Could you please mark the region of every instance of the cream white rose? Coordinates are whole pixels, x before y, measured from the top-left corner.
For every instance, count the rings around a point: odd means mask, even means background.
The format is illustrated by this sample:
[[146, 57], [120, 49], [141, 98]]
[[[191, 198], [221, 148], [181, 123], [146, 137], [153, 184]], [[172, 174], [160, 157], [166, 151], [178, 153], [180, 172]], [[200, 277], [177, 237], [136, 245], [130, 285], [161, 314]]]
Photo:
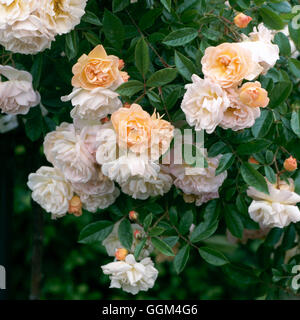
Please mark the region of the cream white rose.
[[51, 43], [54, 39], [53, 33], [46, 28], [43, 22], [38, 16], [34, 15], [30, 15], [26, 20], [17, 21], [11, 25], [6, 25], [6, 27], [0, 29], [0, 44], [4, 46], [6, 50], [11, 51], [15, 53], [30, 54], [35, 54], [44, 50], [51, 47]]
[[122, 107], [122, 103], [120, 99], [118, 94], [113, 91], [109, 89], [97, 88], [90, 91], [80, 88], [74, 88], [71, 94], [67, 96], [61, 98], [62, 101], [67, 101], [71, 100], [71, 102], [74, 107], [71, 111], [71, 118], [81, 120], [92, 121], [100, 123], [100, 120], [104, 118], [109, 114], [111, 114], [115, 111]]
[[114, 187], [113, 191], [108, 193], [102, 194], [87, 194], [79, 193], [79, 195], [83, 205], [83, 208], [90, 212], [96, 213], [95, 212], [99, 209], [105, 209], [114, 203], [117, 198], [120, 194], [120, 193], [119, 189], [114, 186]]
[[40, 15], [43, 20], [46, 24], [48, 29], [53, 30], [54, 33], [61, 34], [69, 33], [76, 25], [80, 23], [81, 18], [85, 12], [85, 7], [88, 0], [51, 0], [53, 1], [45, 0], [41, 1]]
[[263, 68], [263, 74], [266, 74], [270, 68], [274, 67], [276, 63], [279, 58], [279, 47], [271, 42], [274, 37], [272, 30], [267, 29], [262, 23], [257, 26], [259, 27], [254, 27], [253, 32], [249, 34], [250, 38], [244, 35], [244, 41], [239, 43], [239, 46], [251, 52], [254, 61], [258, 62]]
[[44, 141], [44, 150], [47, 160], [64, 172], [66, 179], [74, 183], [84, 183], [89, 181], [95, 174], [96, 170], [93, 157], [89, 152], [82, 141], [79, 134], [77, 134], [73, 125], [74, 124], [62, 123], [56, 130], [47, 134]]
[[[185, 200], [191, 203], [195, 201], [197, 206], [199, 206], [204, 203], [208, 201], [219, 197], [218, 191], [223, 183], [227, 176], [227, 170], [216, 176], [215, 172], [219, 164], [220, 155], [216, 157], [208, 158], [206, 150], [203, 150], [208, 164], [207, 168], [201, 167], [192, 167], [188, 165], [184, 164], [171, 164], [168, 169], [169, 173], [174, 177], [174, 185], [183, 191]], [[194, 197], [187, 197], [191, 195]]]
[[153, 287], [156, 279], [158, 275], [158, 271], [154, 268], [154, 264], [150, 258], [146, 258], [139, 262], [137, 262], [132, 254], [126, 255], [125, 261], [118, 261], [110, 263], [101, 267], [104, 273], [110, 276], [111, 283], [110, 288], [122, 288], [126, 292], [128, 292], [132, 294], [136, 294], [140, 291], [148, 291], [148, 289]]
[[212, 133], [216, 127], [222, 120], [224, 111], [229, 107], [230, 103], [225, 90], [221, 88], [218, 84], [214, 83], [207, 79], [202, 79], [194, 74], [192, 77], [192, 83], [185, 86], [186, 90], [181, 106], [181, 108], [185, 114], [187, 122], [191, 126], [195, 126], [196, 131], [204, 129], [208, 133]]
[[289, 184], [281, 180], [278, 185], [274, 185], [267, 181], [269, 195], [258, 191], [252, 187], [249, 187], [247, 193], [253, 200], [248, 210], [251, 218], [260, 224], [261, 228], [271, 227], [270, 228], [276, 227], [281, 228], [288, 226], [291, 223], [295, 223], [300, 221], [300, 213], [299, 209], [296, 205], [300, 200], [300, 196], [294, 192], [294, 183], [292, 179], [289, 179]]
[[64, 176], [59, 169], [50, 167], [43, 166], [35, 173], [31, 173], [28, 178], [28, 186], [32, 191], [32, 199], [37, 202], [40, 206], [48, 212], [52, 214], [52, 218], [58, 218], [63, 216], [67, 213], [69, 205], [69, 201], [73, 196], [73, 191], [71, 185], [66, 181]]
[[157, 176], [147, 179], [140, 175], [130, 177], [124, 182], [121, 185], [122, 192], [131, 196], [135, 199], [145, 200], [150, 197], [154, 197], [159, 195], [162, 196], [170, 190], [172, 186], [173, 182], [172, 178], [170, 175], [160, 172]]
[[37, 7], [38, 2], [35, 0], [28, 0], [24, 1], [16, 0], [0, 0], [0, 28], [5, 28], [6, 24], [11, 25], [17, 21], [21, 21], [26, 20], [29, 16]]
[[40, 96], [38, 92], [34, 91], [32, 84], [32, 78], [31, 74], [25, 71], [21, 71], [9, 66], [4, 66], [0, 65], [0, 76], [3, 76], [9, 80], [1, 82], [0, 78], [0, 108], [3, 113], [12, 114], [24, 114], [28, 113], [29, 109], [34, 106], [40, 103]]
[[[157, 177], [160, 167], [157, 163], [149, 161], [147, 157], [139, 156], [130, 152], [128, 155], [124, 155], [113, 161], [102, 164], [102, 170], [103, 174], [109, 177], [110, 179], [122, 184], [127, 182], [129, 178], [136, 176], [138, 177], [142, 177], [147, 180], [152, 179]], [[98, 155], [99, 148], [97, 152]]]

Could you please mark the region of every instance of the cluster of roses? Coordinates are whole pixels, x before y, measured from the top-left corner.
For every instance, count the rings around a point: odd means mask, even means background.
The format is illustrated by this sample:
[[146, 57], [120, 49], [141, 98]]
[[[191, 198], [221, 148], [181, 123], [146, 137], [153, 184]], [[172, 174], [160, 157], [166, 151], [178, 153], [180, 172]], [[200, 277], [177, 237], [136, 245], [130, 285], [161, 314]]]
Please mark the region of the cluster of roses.
[[87, 0], [38, 0], [2, 0], [0, 3], [0, 44], [4, 46], [6, 50], [18, 53], [29, 54], [34, 54], [50, 47], [52, 42], [57, 34], [65, 34], [69, 32], [79, 23], [81, 18], [84, 14]]
[[[202, 71], [206, 78], [202, 79], [196, 75], [191, 76], [193, 83], [186, 85], [186, 92], [181, 107], [190, 126], [195, 126], [195, 131], [204, 130], [210, 134], [218, 126], [236, 131], [251, 127], [260, 115], [260, 108], [266, 107], [269, 102], [268, 94], [258, 81], [241, 84], [243, 80], [253, 80], [261, 74], [266, 74], [275, 64], [279, 57], [279, 47], [271, 42], [274, 36], [273, 32], [260, 24], [248, 37], [243, 34], [243, 41], [236, 43], [224, 43], [216, 47], [208, 47], [202, 59]], [[300, 200], [300, 196], [294, 192], [294, 181], [290, 179], [286, 182], [279, 179], [275, 185], [267, 181], [269, 194], [262, 193], [251, 187], [246, 192], [253, 200], [249, 208], [250, 218], [259, 223], [262, 229], [276, 227], [283, 228], [291, 223], [300, 221], [300, 211], [296, 205]], [[291, 157], [285, 161], [284, 170], [293, 172], [297, 167], [297, 160]], [[243, 21], [247, 24], [250, 20], [238, 14], [234, 22], [244, 27]]]
[[187, 91], [182, 102], [181, 107], [186, 116], [187, 122], [197, 130], [205, 130], [209, 134], [213, 132], [217, 126], [227, 129], [231, 129], [235, 131], [241, 130], [253, 126], [256, 118], [260, 117], [260, 108], [266, 107], [269, 102], [268, 94], [266, 90], [262, 88], [260, 82], [247, 82], [241, 85], [243, 80], [253, 80], [261, 74], [265, 74], [268, 70], [274, 66], [279, 57], [279, 50], [278, 46], [272, 43], [273, 35], [272, 31], [260, 24], [248, 37], [244, 35], [244, 41], [236, 43], [224, 43], [216, 47], [211, 47], [207, 48], [201, 62], [204, 79], [202, 79], [196, 75], [191, 76], [193, 83], [186, 85]]

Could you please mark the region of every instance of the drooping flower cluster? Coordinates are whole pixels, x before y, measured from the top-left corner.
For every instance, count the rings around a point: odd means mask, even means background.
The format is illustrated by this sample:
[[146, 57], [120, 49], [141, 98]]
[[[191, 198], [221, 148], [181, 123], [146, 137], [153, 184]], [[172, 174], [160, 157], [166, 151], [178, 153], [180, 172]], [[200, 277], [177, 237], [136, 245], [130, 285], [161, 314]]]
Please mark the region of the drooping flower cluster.
[[50, 47], [52, 42], [57, 34], [64, 34], [70, 32], [80, 21], [85, 12], [84, 10], [88, 0], [38, 0], [2, 0], [0, 3], [0, 43], [5, 49], [16, 53], [33, 54], [40, 52]]
[[27, 114], [30, 108], [35, 106], [39, 104], [40, 100], [40, 96], [38, 92], [34, 91], [32, 83], [32, 78], [31, 74], [26, 71], [21, 71], [9, 66], [4, 66], [0, 65], [0, 108], [1, 112], [11, 115], [23, 114]]
[[299, 209], [296, 205], [300, 200], [300, 196], [294, 192], [294, 182], [291, 178], [287, 182], [280, 180], [276, 184], [272, 184], [267, 180], [269, 195], [258, 191], [252, 187], [249, 187], [247, 193], [253, 200], [248, 210], [251, 218], [260, 224], [261, 228], [271, 227], [270, 228], [276, 227], [283, 228], [293, 222], [294, 223], [300, 221], [300, 213]]
[[212, 133], [217, 126], [236, 131], [254, 126], [255, 121], [260, 115], [260, 108], [266, 107], [269, 102], [268, 94], [258, 81], [242, 83], [244, 80], [251, 81], [255, 79], [261, 74], [265, 74], [268, 70], [274, 66], [279, 57], [279, 50], [278, 46], [272, 43], [273, 33], [261, 24], [248, 37], [244, 36], [243, 41], [236, 43], [224, 43], [215, 47], [211, 47], [207, 48], [201, 62], [204, 79], [202, 79], [196, 75], [193, 75], [191, 84], [186, 85], [186, 90], [181, 106], [189, 125], [194, 126], [196, 131], [204, 130], [208, 133]]

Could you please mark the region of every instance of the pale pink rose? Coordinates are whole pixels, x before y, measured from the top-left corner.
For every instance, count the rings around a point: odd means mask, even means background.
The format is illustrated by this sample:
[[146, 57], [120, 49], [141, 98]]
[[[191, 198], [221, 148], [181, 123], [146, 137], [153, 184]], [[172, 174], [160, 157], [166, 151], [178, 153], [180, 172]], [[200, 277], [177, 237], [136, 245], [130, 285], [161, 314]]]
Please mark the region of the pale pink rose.
[[102, 195], [113, 192], [115, 188], [114, 182], [110, 180], [107, 176], [103, 175], [103, 174], [100, 167], [99, 166], [96, 170], [96, 174], [87, 182], [83, 183], [72, 183], [73, 190], [78, 194], [95, 195]]
[[228, 95], [230, 102], [230, 107], [226, 109], [222, 120], [220, 126], [224, 129], [231, 129], [234, 131], [242, 130], [243, 129], [252, 127], [254, 125], [255, 121], [260, 115], [260, 108], [256, 107], [250, 107], [242, 103], [239, 97], [238, 91], [235, 89], [228, 89]]
[[66, 179], [74, 183], [81, 183], [88, 182], [95, 174], [95, 170], [96, 170], [93, 157], [89, 152], [82, 141], [79, 134], [75, 130], [73, 124], [63, 123], [55, 129], [57, 130], [47, 134], [44, 141], [44, 152], [48, 161], [61, 170], [65, 174]]
[[[174, 185], [178, 188], [182, 190], [185, 195], [193, 195], [196, 202], [196, 205], [200, 205], [205, 202], [211, 199], [218, 197], [218, 191], [220, 187], [223, 183], [227, 176], [227, 171], [224, 172], [216, 176], [215, 171], [219, 164], [220, 155], [216, 157], [210, 158], [207, 157], [207, 153], [204, 149], [204, 155], [206, 158], [208, 164], [208, 168], [196, 167], [192, 167], [186, 164], [171, 164], [169, 167], [169, 172], [174, 178]], [[190, 197], [189, 201], [193, 200]], [[187, 199], [187, 196], [184, 197]]]

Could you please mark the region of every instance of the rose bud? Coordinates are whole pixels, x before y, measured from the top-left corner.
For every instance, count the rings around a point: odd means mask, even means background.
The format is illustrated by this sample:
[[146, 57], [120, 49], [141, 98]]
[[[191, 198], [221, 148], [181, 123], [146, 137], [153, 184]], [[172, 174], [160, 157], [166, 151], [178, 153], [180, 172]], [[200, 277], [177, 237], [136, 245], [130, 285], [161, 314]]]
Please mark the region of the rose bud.
[[126, 108], [130, 108], [131, 106], [131, 104], [127, 102], [123, 104], [123, 107]]
[[136, 229], [134, 232], [134, 238], [138, 240], [140, 240], [142, 237], [142, 235], [140, 231]]
[[297, 168], [297, 160], [291, 156], [289, 158], [284, 161], [284, 169], [287, 171], [291, 172], [296, 170]]
[[246, 15], [242, 13], [239, 13], [239, 14], [235, 16], [234, 21], [235, 25], [240, 28], [246, 28], [251, 21], [252, 19], [251, 17]]
[[128, 253], [128, 250], [124, 248], [120, 248], [116, 250], [115, 255], [116, 259], [121, 261], [125, 260], [126, 257]]
[[120, 74], [124, 82], [127, 82], [128, 81], [130, 77], [127, 72], [125, 72], [121, 71]]
[[110, 118], [106, 117], [101, 119], [101, 123], [103, 124], [109, 121], [109, 119]]
[[123, 59], [119, 59], [119, 65], [118, 66], [119, 70], [122, 70], [124, 68], [125, 64]]
[[79, 196], [73, 196], [71, 200], [69, 202], [69, 206], [68, 213], [73, 214], [78, 217], [82, 215], [82, 204]]
[[249, 163], [254, 164], [259, 164], [259, 163], [255, 158], [251, 156], [248, 160]]
[[248, 82], [243, 85], [240, 89], [239, 92], [239, 96], [241, 101], [248, 106], [253, 107], [262, 107], [262, 108], [266, 107], [269, 103], [268, 93], [265, 89], [261, 87], [261, 83], [257, 81], [255, 82]]
[[138, 218], [138, 213], [132, 210], [132, 211], [129, 212], [129, 219], [132, 221], [136, 221]]

